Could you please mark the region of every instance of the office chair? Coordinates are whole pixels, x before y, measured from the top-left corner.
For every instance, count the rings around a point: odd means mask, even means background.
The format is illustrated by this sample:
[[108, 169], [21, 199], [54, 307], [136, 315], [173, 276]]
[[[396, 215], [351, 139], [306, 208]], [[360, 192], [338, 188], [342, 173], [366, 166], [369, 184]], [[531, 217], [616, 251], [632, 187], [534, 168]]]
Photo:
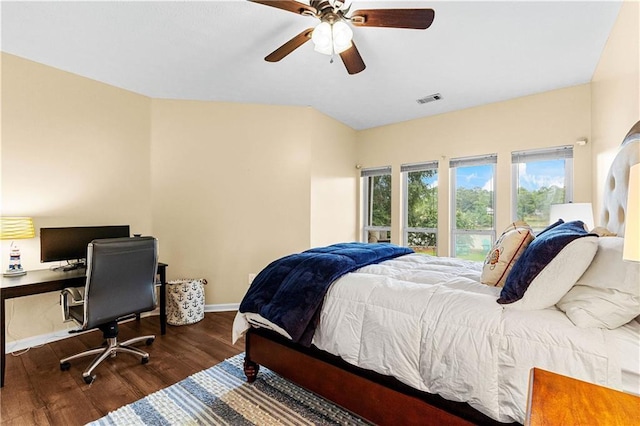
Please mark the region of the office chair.
[[96, 379], [92, 372], [107, 357], [115, 357], [118, 352], [122, 352], [140, 356], [142, 365], [149, 361], [149, 354], [131, 345], [144, 340], [148, 346], [156, 339], [153, 335], [137, 337], [120, 343], [117, 339], [118, 331], [118, 321], [154, 309], [156, 305], [155, 282], [158, 259], [157, 250], [157, 240], [151, 237], [95, 239], [88, 245], [86, 282], [83, 297], [76, 288], [66, 288], [61, 293], [61, 303], [65, 322], [74, 321], [80, 325], [79, 329], [71, 332], [76, 332], [97, 328], [102, 331], [105, 342], [102, 347], [89, 350], [60, 360], [60, 368], [64, 371], [69, 369], [71, 360], [91, 355], [98, 355], [82, 374], [85, 383], [90, 384]]

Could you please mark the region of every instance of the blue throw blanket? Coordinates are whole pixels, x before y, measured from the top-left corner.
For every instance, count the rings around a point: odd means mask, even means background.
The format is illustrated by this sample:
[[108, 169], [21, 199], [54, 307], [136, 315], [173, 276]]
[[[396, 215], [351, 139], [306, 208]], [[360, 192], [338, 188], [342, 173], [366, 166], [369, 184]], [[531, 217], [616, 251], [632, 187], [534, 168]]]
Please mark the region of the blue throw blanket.
[[313, 336], [324, 297], [331, 283], [341, 276], [364, 266], [377, 263], [414, 252], [410, 249], [390, 244], [378, 243], [374, 244], [360, 243], [341, 243], [325, 247], [316, 248], [284, 257], [271, 263], [257, 275], [240, 305], [239, 312], [244, 313], [250, 312], [259, 314], [264, 318], [284, 329], [291, 336], [293, 341], [309, 347]]

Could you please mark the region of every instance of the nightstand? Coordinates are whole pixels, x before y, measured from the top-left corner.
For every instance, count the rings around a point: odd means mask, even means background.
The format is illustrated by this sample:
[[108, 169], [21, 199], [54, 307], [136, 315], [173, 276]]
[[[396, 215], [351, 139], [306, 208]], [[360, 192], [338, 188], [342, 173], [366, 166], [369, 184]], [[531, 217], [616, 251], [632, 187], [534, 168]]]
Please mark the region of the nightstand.
[[554, 373], [536, 368], [532, 368], [530, 376], [529, 387], [525, 425], [535, 426], [548, 425], [587, 425], [591, 426], [600, 425], [618, 425], [622, 426], [640, 424], [640, 397]]

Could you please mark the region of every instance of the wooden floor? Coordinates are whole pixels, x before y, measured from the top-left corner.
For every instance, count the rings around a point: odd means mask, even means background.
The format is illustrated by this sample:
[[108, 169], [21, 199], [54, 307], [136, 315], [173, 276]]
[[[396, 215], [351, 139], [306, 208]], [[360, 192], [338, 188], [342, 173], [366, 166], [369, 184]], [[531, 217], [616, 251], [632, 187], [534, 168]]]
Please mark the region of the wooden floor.
[[177, 382], [194, 373], [212, 366], [232, 356], [244, 351], [244, 338], [235, 345], [231, 345], [231, 328], [235, 312], [207, 313], [204, 320], [188, 326], [168, 326], [166, 336], [159, 335], [158, 316], [143, 318], [140, 322], [132, 321], [121, 324], [119, 340], [125, 340], [139, 335], [156, 334], [156, 340], [151, 346], [145, 347], [150, 354], [149, 364], [142, 365], [137, 359], [127, 354], [120, 354], [115, 358], [106, 360], [93, 371], [97, 376], [93, 384], [87, 386], [82, 379], [82, 372], [94, 357], [88, 357], [74, 361], [69, 371], [60, 371], [58, 359], [101, 344], [102, 336], [99, 331], [78, 335], [33, 349], [19, 356], [7, 355], [5, 385], [0, 391], [1, 425], [81, 425], [97, 419], [118, 408]]

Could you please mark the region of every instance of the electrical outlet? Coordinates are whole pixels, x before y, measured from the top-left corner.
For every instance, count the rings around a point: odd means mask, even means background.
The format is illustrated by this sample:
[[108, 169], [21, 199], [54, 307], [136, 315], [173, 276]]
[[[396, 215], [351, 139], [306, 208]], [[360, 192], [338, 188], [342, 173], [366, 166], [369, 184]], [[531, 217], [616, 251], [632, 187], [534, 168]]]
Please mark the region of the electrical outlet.
[[248, 276], [248, 285], [251, 285], [257, 274], [253, 273], [250, 273]]

